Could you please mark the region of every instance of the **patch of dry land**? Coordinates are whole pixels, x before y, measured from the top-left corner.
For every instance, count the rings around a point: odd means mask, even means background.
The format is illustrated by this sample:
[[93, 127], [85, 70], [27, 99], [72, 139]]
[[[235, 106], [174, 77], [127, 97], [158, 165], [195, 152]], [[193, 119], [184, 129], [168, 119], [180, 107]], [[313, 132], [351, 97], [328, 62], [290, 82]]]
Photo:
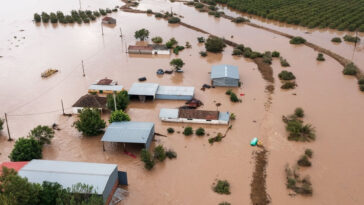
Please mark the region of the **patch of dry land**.
[[[325, 55], [326, 61], [316, 62], [317, 51], [305, 45], [292, 45], [286, 37], [246, 24], [236, 24], [225, 18], [218, 18], [201, 12], [180, 2], [142, 0], [135, 9], [145, 11], [150, 8], [155, 12], [172, 11], [182, 16], [181, 21], [208, 33], [203, 33], [178, 24], [170, 24], [165, 20], [143, 13], [133, 13], [120, 10], [108, 15], [118, 20], [115, 27], [104, 26], [102, 31], [99, 18], [88, 24], [48, 24], [32, 22], [34, 13], [61, 11], [65, 13], [78, 9], [93, 10], [125, 5], [120, 1], [114, 0], [76, 1], [21, 0], [16, 2], [10, 1], [3, 4], [0, 9], [0, 71], [0, 113], [7, 113], [12, 142], [7, 141], [8, 135], [5, 127], [0, 133], [0, 162], [7, 161], [15, 140], [26, 135], [34, 126], [58, 124], [60, 129], [50, 145], [44, 145], [43, 159], [112, 163], [118, 164], [119, 169], [128, 172], [129, 195], [121, 204], [156, 204], [160, 205], [175, 204], [218, 204], [224, 201], [234, 204], [350, 204], [355, 205], [364, 204], [364, 188], [362, 155], [364, 145], [362, 128], [364, 121], [364, 95], [358, 88], [356, 78], [342, 75], [342, 65], [331, 57]], [[199, 109], [216, 110], [216, 103], [221, 103], [217, 110], [236, 114], [236, 120], [232, 121], [232, 127], [222, 141], [209, 144], [208, 139], [226, 131], [228, 125], [181, 124], [161, 122], [158, 116], [161, 108], [175, 108], [184, 105], [184, 101], [159, 100], [144, 103], [132, 101], [126, 111], [133, 121], [154, 122], [156, 132], [167, 136], [156, 136], [151, 149], [160, 144], [177, 152], [178, 158], [159, 163], [149, 172], [140, 160], [140, 147], [127, 145], [127, 150], [138, 157], [134, 158], [125, 154], [121, 145], [106, 144], [104, 153], [100, 140], [102, 136], [84, 137], [72, 125], [78, 116], [62, 116], [61, 99], [67, 113], [71, 113], [73, 104], [83, 95], [87, 93], [88, 86], [97, 80], [106, 77], [115, 80], [127, 90], [144, 75], [148, 82], [162, 85], [195, 86], [195, 96], [205, 104]], [[251, 22], [295, 36], [300, 36], [313, 43], [351, 60], [360, 68], [364, 68], [364, 44], [359, 42], [353, 56], [354, 45], [346, 42], [336, 45], [331, 42], [332, 36], [342, 36], [346, 33], [327, 30], [311, 30], [279, 24], [254, 17]], [[220, 54], [208, 53], [207, 57], [201, 57], [199, 52], [205, 50], [204, 44], [197, 42], [198, 37], [208, 38], [209, 34], [224, 38], [229, 41], [247, 46], [258, 52], [277, 51], [290, 63], [290, 67], [282, 67], [278, 58], [273, 58], [272, 64], [262, 73], [258, 66], [262, 62], [242, 57], [232, 56], [233, 47], [228, 46]], [[187, 41], [193, 46], [175, 55], [139, 55], [126, 53], [127, 46], [135, 44], [134, 32], [142, 28], [149, 29], [150, 37], [161, 36], [166, 43], [173, 36], [183, 47]], [[312, 196], [293, 196], [286, 187], [285, 164], [295, 164], [306, 148], [314, 149], [313, 167], [300, 169], [301, 175], [309, 175], [314, 190]], [[218, 64], [238, 65], [242, 86], [233, 90], [243, 102], [234, 104], [225, 93], [227, 89], [222, 87], [200, 90], [203, 84], [210, 84], [211, 66]], [[316, 129], [316, 140], [312, 142], [300, 142], [288, 141], [282, 115], [288, 116], [297, 106], [305, 110], [305, 123], [311, 123]], [[184, 73], [174, 73], [170, 75], [156, 76], [157, 68], [170, 69], [169, 61], [179, 57], [185, 62]], [[283, 69], [294, 73], [298, 87], [292, 90], [282, 90], [278, 75]], [[212, 184], [219, 179], [227, 180], [230, 184], [230, 195], [220, 195], [213, 191]], [[206, 136], [185, 136], [181, 133], [186, 126], [191, 126], [195, 130], [200, 127], [205, 128]], [[48, 68], [59, 69], [58, 73], [46, 79], [41, 79], [40, 74]], [[250, 146], [250, 140], [256, 136], [263, 143], [264, 149]], [[228, 15], [242, 15], [235, 11], [219, 6]], [[175, 133], [167, 134], [168, 127], [174, 128]], [[107, 121], [110, 114], [105, 112], [102, 117]], [[86, 76], [82, 74], [82, 60]]]

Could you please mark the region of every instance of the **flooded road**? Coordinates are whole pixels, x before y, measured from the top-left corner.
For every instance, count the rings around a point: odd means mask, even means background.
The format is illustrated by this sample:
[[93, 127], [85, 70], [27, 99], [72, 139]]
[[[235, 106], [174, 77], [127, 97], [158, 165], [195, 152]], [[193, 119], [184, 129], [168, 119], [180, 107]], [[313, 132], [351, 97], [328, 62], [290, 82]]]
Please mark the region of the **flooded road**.
[[[216, 204], [225, 201], [235, 204], [250, 204], [250, 185], [254, 164], [251, 153], [256, 149], [249, 146], [250, 138], [259, 137], [268, 150], [267, 189], [273, 204], [364, 204], [364, 198], [360, 191], [364, 188], [364, 182], [361, 178], [364, 166], [360, 157], [364, 152], [361, 128], [364, 121], [364, 95], [358, 91], [355, 79], [341, 75], [342, 66], [328, 56], [324, 62], [316, 62], [317, 53], [308, 47], [290, 45], [287, 38], [245, 25], [236, 25], [225, 19], [217, 19], [180, 3], [157, 0], [142, 0], [138, 8], [142, 10], [167, 11], [171, 9], [184, 17], [182, 21], [238, 43], [242, 43], [258, 51], [277, 50], [292, 65], [288, 69], [296, 75], [298, 87], [292, 91], [280, 91], [281, 82], [275, 77], [283, 69], [276, 58], [273, 62], [275, 88], [269, 108], [265, 107], [269, 95], [265, 91], [266, 82], [262, 78], [255, 63], [250, 60], [231, 56], [232, 48], [228, 46], [222, 54], [210, 54], [204, 59], [197, 54], [205, 48], [197, 42], [197, 37], [205, 35], [178, 25], [170, 25], [164, 20], [141, 14], [118, 12], [110, 15], [118, 20], [115, 28], [104, 27], [104, 35], [101, 34], [100, 19], [86, 25], [36, 25], [31, 22], [34, 12], [61, 10], [65, 12], [79, 8], [78, 2], [59, 2], [34, 1], [20, 1], [23, 6], [20, 13], [15, 2], [0, 8], [0, 24], [3, 29], [0, 33], [0, 57], [0, 113], [8, 112], [11, 135], [15, 139], [24, 136], [38, 124], [50, 125], [55, 122], [60, 125], [61, 131], [57, 132], [52, 144], [45, 147], [43, 154], [45, 159], [114, 163], [118, 164], [120, 169], [128, 172], [130, 194], [123, 204]], [[146, 76], [148, 81], [168, 85], [195, 86], [197, 98], [204, 102], [202, 109], [216, 110], [216, 102], [222, 103], [218, 110], [234, 112], [237, 116], [232, 129], [224, 140], [211, 146], [208, 142], [208, 136], [200, 137], [195, 136], [186, 137], [178, 133], [156, 138], [155, 144], [161, 144], [176, 151], [178, 155], [177, 159], [158, 163], [152, 171], [146, 171], [141, 161], [124, 154], [120, 146], [107, 144], [106, 151], [102, 151], [101, 136], [89, 138], [83, 137], [72, 125], [77, 117], [62, 117], [61, 98], [68, 114], [73, 103], [87, 92], [88, 85], [101, 78], [108, 77], [115, 80], [128, 89], [138, 78]], [[183, 74], [166, 75], [159, 77], [155, 73], [158, 68], [169, 69], [169, 61], [177, 56], [140, 56], [126, 54], [126, 47], [135, 43], [134, 32], [141, 28], [149, 29], [150, 37], [161, 36], [165, 41], [174, 36], [181, 46], [188, 40], [193, 47], [180, 52], [178, 56], [186, 63]], [[294, 164], [306, 147], [314, 150], [313, 166], [301, 172], [311, 176], [314, 192], [312, 197], [290, 197], [285, 186], [284, 167], [286, 163]], [[202, 84], [211, 82], [208, 74], [213, 64], [238, 65], [243, 87], [234, 90], [237, 94], [244, 93], [243, 103], [231, 104], [224, 88], [199, 90]], [[181, 132], [187, 124], [163, 123], [158, 119], [159, 109], [180, 107], [184, 102], [159, 100], [145, 103], [132, 102], [127, 111], [133, 121], [150, 121], [155, 123], [156, 132], [164, 134], [169, 126]], [[287, 141], [287, 136], [281, 116], [291, 114], [296, 107], [302, 107], [306, 114], [305, 121], [316, 126], [317, 140], [310, 143], [298, 143]], [[123, 5], [120, 1], [91, 1], [82, 1], [81, 8], [93, 10]], [[227, 179], [231, 185], [231, 195], [220, 195], [213, 192], [211, 186], [215, 179]], [[0, 140], [0, 161], [7, 161], [14, 142], [7, 142], [6, 130], [2, 130]], [[204, 127], [211, 137], [226, 130], [226, 126], [196, 125], [192, 128]], [[40, 78], [40, 73], [49, 68], [58, 68], [60, 72], [46, 80]], [[335, 51], [349, 58], [350, 45], [343, 42]], [[128, 146], [127, 150], [137, 155], [140, 147]], [[326, 48], [332, 44], [318, 39], [317, 44]], [[359, 58], [354, 62], [364, 68], [364, 58]], [[81, 60], [84, 61], [86, 77], [82, 76]], [[124, 36], [120, 39], [120, 27]], [[364, 55], [360, 50], [357, 56]], [[314, 40], [304, 36], [309, 41]]]

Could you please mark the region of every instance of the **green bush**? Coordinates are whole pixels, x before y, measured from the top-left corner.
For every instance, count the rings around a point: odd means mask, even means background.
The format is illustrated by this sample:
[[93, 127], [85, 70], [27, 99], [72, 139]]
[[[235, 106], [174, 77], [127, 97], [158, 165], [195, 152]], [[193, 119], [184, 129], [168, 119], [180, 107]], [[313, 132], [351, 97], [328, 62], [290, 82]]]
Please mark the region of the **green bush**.
[[230, 120], [235, 120], [236, 119], [236, 115], [233, 113], [231, 113], [230, 116]]
[[277, 51], [273, 51], [271, 56], [274, 57], [280, 57], [280, 53]]
[[219, 205], [231, 205], [231, 203], [227, 202], [220, 202]]
[[149, 14], [153, 14], [153, 11], [151, 9], [147, 9], [147, 13]]
[[313, 152], [311, 149], [306, 149], [305, 151], [305, 155], [309, 157], [310, 158], [312, 158]]
[[70, 23], [74, 23], [74, 20], [72, 16], [70, 15], [66, 15], [65, 18], [65, 22]]
[[101, 16], [100, 15], [99, 11], [93, 11], [93, 15], [97, 17]]
[[170, 159], [177, 158], [177, 154], [174, 150], [170, 149], [168, 150], [167, 150], [165, 154], [166, 154], [166, 156]]
[[48, 23], [50, 18], [50, 17], [47, 13], [43, 12], [42, 13], [41, 15], [43, 23]]
[[166, 44], [167, 49], [168, 48], [172, 48], [173, 46], [178, 44], [178, 43], [175, 38], [171, 38]]
[[173, 50], [173, 54], [174, 52], [177, 56], [179, 52], [180, 51], [184, 50], [184, 46], [179, 46], [177, 45]]
[[204, 7], [204, 5], [200, 3], [195, 3], [194, 6], [195, 8], [199, 9]]
[[47, 126], [43, 126], [39, 125], [38, 126], [31, 130], [28, 136], [28, 137], [33, 138], [38, 141], [40, 145], [49, 144], [51, 143], [51, 139], [55, 137], [54, 136], [55, 133], [53, 129]]
[[170, 65], [173, 66], [176, 71], [181, 69], [184, 65], [185, 64], [182, 59], [178, 58], [174, 58], [176, 59], [173, 59], [170, 61]]
[[165, 160], [166, 159], [166, 155], [164, 147], [162, 145], [158, 145], [158, 146], [154, 148], [154, 158], [161, 162]]
[[205, 38], [203, 37], [198, 37], [197, 39], [199, 43], [204, 43], [205, 42]]
[[243, 55], [243, 51], [239, 49], [235, 48], [233, 51], [232, 55], [236, 55], [239, 56]]
[[38, 23], [41, 22], [41, 16], [37, 13], [35, 13], [34, 16], [34, 21]]
[[36, 139], [32, 138], [19, 138], [15, 143], [14, 147], [12, 151], [9, 156], [10, 160], [13, 161], [29, 161], [33, 159], [41, 159], [42, 157], [42, 147], [41, 145]]
[[237, 17], [233, 19], [232, 22], [239, 23], [247, 22], [250, 20], [243, 18], [245, 17]]
[[293, 73], [285, 70], [281, 71], [278, 75], [278, 77], [282, 80], [292, 80], [296, 79], [296, 78]]
[[223, 194], [228, 194], [226, 195], [230, 194], [230, 185], [228, 181], [226, 180], [218, 180], [217, 184], [215, 185], [213, 189], [216, 193]]
[[4, 129], [3, 128], [4, 120], [0, 118], [0, 131]]
[[158, 18], [162, 18], [163, 16], [163, 14], [161, 13], [155, 13], [155, 17]]
[[122, 110], [117, 110], [112, 112], [109, 120], [109, 123], [115, 122], [130, 121], [130, 118], [128, 114], [127, 114]]
[[301, 108], [299, 107], [295, 109], [294, 114], [296, 117], [300, 117], [300, 118], [304, 117], [304, 110]]
[[207, 56], [207, 52], [203, 51], [202, 51], [198, 53], [201, 55], [199, 56], [206, 57]]
[[167, 132], [171, 134], [175, 132], [173, 128], [169, 128], [168, 127]]
[[306, 42], [307, 41], [303, 38], [298, 36], [299, 37], [295, 37], [290, 40], [290, 44], [302, 44]]
[[315, 139], [315, 137], [316, 137], [314, 128], [309, 124], [304, 125], [303, 122], [295, 118], [290, 118], [292, 119], [288, 119], [285, 121], [286, 125], [286, 130], [290, 133], [288, 137], [288, 140], [301, 141], [311, 141]]
[[297, 162], [298, 165], [300, 166], [307, 167], [311, 166], [311, 163], [306, 155], [305, 155], [301, 156], [301, 157]]
[[272, 56], [271, 52], [267, 51], [263, 54], [263, 62], [267, 64], [271, 64], [272, 62]]
[[316, 59], [316, 60], [321, 61], [325, 61], [325, 59], [322, 53], [319, 53]]
[[244, 51], [244, 47], [245, 48], [243, 44], [240, 44], [235, 47], [235, 48], [240, 50], [243, 51]]
[[342, 42], [342, 41], [340, 37], [334, 37], [334, 39], [333, 37], [331, 41], [333, 42], [340, 43]]
[[227, 95], [231, 95], [232, 91], [233, 93], [232, 89], [228, 89], [225, 93]]
[[154, 167], [155, 163], [149, 151], [145, 149], [142, 149], [141, 154], [141, 161], [144, 162], [144, 166], [147, 170], [151, 170]]
[[282, 67], [289, 67], [290, 65], [287, 61], [287, 60], [281, 57], [280, 58], [280, 62]]
[[358, 71], [358, 68], [352, 63], [350, 63], [346, 65], [343, 70], [343, 74], [346, 75], [356, 75]]
[[186, 127], [183, 132], [183, 133], [185, 136], [189, 136], [193, 134], [193, 130], [192, 127]]
[[239, 102], [240, 101], [237, 96], [233, 91], [230, 95], [230, 98], [231, 102]]
[[158, 36], [154, 37], [151, 39], [153, 43], [154, 43], [158, 44], [163, 42], [163, 41], [162, 37]]
[[180, 22], [180, 18], [176, 17], [171, 17], [168, 19], [168, 23], [173, 24], [179, 23]]
[[364, 85], [364, 77], [362, 77], [358, 79], [358, 84], [360, 85]]
[[112, 13], [111, 9], [107, 8], [106, 7], [106, 11], [105, 9], [106, 13]]
[[79, 120], [73, 123], [77, 130], [83, 133], [83, 135], [90, 136], [94, 136], [103, 133], [103, 129], [106, 127], [106, 123], [102, 118], [101, 120], [100, 111], [97, 109], [91, 109], [87, 108], [82, 110], [79, 116]]
[[[127, 107], [130, 101], [129, 98], [128, 92], [124, 90], [120, 92], [116, 94], [115, 93], [116, 109], [119, 110], [126, 110]], [[107, 108], [110, 110], [114, 111], [115, 109], [114, 98], [112, 94], [108, 94], [107, 97]]]
[[281, 87], [281, 89], [293, 89], [298, 85], [294, 82], [284, 82]]
[[359, 87], [360, 91], [363, 91], [364, 93], [364, 84], [360, 84]]
[[223, 40], [223, 39], [216, 37], [210, 37], [206, 40], [205, 45], [205, 47], [207, 51], [215, 53], [219, 53], [223, 51], [224, 47], [226, 46]]
[[351, 35], [346, 35], [343, 37], [344, 41], [358, 43], [356, 42], [360, 42], [360, 38], [359, 37], [349, 36]]
[[147, 29], [143, 28], [144, 29], [137, 30], [134, 35], [135, 38], [140, 40], [143, 41], [146, 39], [148, 39], [149, 35], [149, 31]]
[[208, 140], [209, 143], [212, 144], [215, 142], [220, 142], [222, 140], [223, 136], [221, 133], [218, 133], [217, 136], [210, 138]]
[[205, 131], [204, 128], [201, 127], [197, 129], [195, 133], [196, 133], [197, 136], [204, 136], [205, 135]]

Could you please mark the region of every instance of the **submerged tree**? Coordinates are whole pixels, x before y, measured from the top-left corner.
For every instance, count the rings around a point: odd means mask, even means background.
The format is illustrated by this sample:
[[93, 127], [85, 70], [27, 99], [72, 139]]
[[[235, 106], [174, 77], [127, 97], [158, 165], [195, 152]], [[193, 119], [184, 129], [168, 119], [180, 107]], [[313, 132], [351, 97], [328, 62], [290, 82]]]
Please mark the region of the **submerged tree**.
[[147, 38], [148, 40], [149, 35], [149, 31], [147, 29], [143, 28], [144, 29], [141, 29], [135, 32], [135, 35], [134, 35], [136, 39], [140, 39], [142, 41], [146, 40]]
[[125, 113], [125, 112], [121, 110], [116, 110], [118, 111], [113, 111], [110, 117], [109, 123], [110, 121], [110, 123], [115, 122], [130, 121], [130, 119], [129, 115]]
[[19, 138], [15, 143], [14, 147], [12, 151], [9, 156], [10, 160], [13, 161], [29, 161], [33, 159], [41, 159], [42, 157], [42, 147], [40, 143], [36, 140], [33, 138]]
[[[127, 107], [129, 103], [129, 99], [128, 92], [126, 91], [122, 91], [116, 94], [115, 93], [116, 109], [119, 110], [125, 110]], [[107, 97], [107, 106], [109, 110], [115, 110], [114, 99], [113, 95], [109, 94]]]
[[90, 136], [94, 136], [102, 133], [104, 128], [106, 127], [106, 123], [102, 118], [101, 120], [100, 112], [99, 110], [86, 108], [81, 111], [79, 118], [74, 124], [77, 130], [83, 133], [83, 135]]
[[225, 46], [226, 46], [223, 40], [223, 39], [216, 37], [210, 37], [206, 40], [205, 45], [205, 47], [207, 51], [211, 52], [218, 53], [222, 52]]
[[181, 69], [184, 65], [185, 64], [182, 59], [178, 58], [175, 58], [177, 59], [174, 59], [170, 61], [170, 65], [173, 66], [176, 71]]
[[51, 128], [47, 126], [43, 126], [39, 125], [32, 130], [31, 130], [28, 136], [29, 137], [36, 139], [40, 144], [40, 145], [49, 144], [51, 143], [51, 139], [54, 137], [54, 133], [55, 133], [52, 128]]

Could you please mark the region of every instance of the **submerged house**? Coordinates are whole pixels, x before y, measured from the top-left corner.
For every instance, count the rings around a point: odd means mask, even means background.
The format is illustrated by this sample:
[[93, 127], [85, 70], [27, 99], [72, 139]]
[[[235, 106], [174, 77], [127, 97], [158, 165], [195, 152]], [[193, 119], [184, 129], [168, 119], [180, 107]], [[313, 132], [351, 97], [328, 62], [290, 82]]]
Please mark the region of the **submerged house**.
[[[139, 144], [143, 144], [147, 150], [148, 149], [149, 149], [151, 143], [154, 137], [154, 123], [150, 122], [136, 122], [126, 121], [124, 122], [114, 122], [110, 124], [101, 140], [103, 143], [106, 142], [128, 143]], [[105, 150], [104, 145], [103, 148]]]
[[196, 123], [211, 124], [228, 124], [230, 119], [230, 115], [229, 112], [209, 111], [202, 110], [188, 109], [168, 109], [164, 108], [160, 110], [159, 118], [163, 121], [170, 122]]
[[116, 24], [116, 19], [115, 19], [111, 17], [106, 16], [106, 17], [103, 18], [102, 21], [103, 24]]
[[170, 53], [170, 49], [169, 49], [164, 45], [154, 44], [150, 44], [148, 45], [140, 46], [136, 45], [132, 45], [128, 46], [128, 53], [135, 54], [156, 54], [169, 55]]
[[240, 80], [238, 68], [237, 66], [227, 65], [214, 65], [216, 66], [212, 66], [211, 75], [212, 86], [231, 87], [238, 87], [240, 83]]
[[95, 95], [87, 94], [83, 96], [77, 101], [73, 104], [72, 109], [73, 113], [76, 114], [80, 113], [84, 108], [95, 108], [100, 110], [101, 111], [107, 109], [106, 103], [107, 105], [107, 101], [106, 97], [102, 97]]
[[102, 196], [104, 203], [109, 204], [119, 184], [122, 185], [127, 185], [127, 173], [125, 172], [118, 171], [118, 166], [115, 164], [106, 164], [98, 163], [78, 162], [60, 161], [50, 160], [38, 160], [34, 159], [29, 162], [15, 162], [4, 163], [1, 165], [9, 168], [15, 168], [15, 169], [21, 177], [27, 178], [29, 182], [42, 184], [45, 181], [58, 183], [64, 188], [70, 188], [72, 192], [72, 187], [80, 183], [88, 185], [93, 187], [96, 194]]
[[88, 92], [91, 93], [107, 94], [111, 94], [115, 92], [120, 92], [123, 90], [123, 86], [120, 85], [119, 86], [117, 82], [107, 78], [106, 78], [99, 80], [91, 85], [89, 87]]
[[159, 84], [153, 83], [134, 83], [128, 92], [130, 99], [138, 99], [143, 102], [147, 100], [161, 99], [166, 100], [191, 100], [194, 96], [194, 87], [180, 86], [160, 86]]

